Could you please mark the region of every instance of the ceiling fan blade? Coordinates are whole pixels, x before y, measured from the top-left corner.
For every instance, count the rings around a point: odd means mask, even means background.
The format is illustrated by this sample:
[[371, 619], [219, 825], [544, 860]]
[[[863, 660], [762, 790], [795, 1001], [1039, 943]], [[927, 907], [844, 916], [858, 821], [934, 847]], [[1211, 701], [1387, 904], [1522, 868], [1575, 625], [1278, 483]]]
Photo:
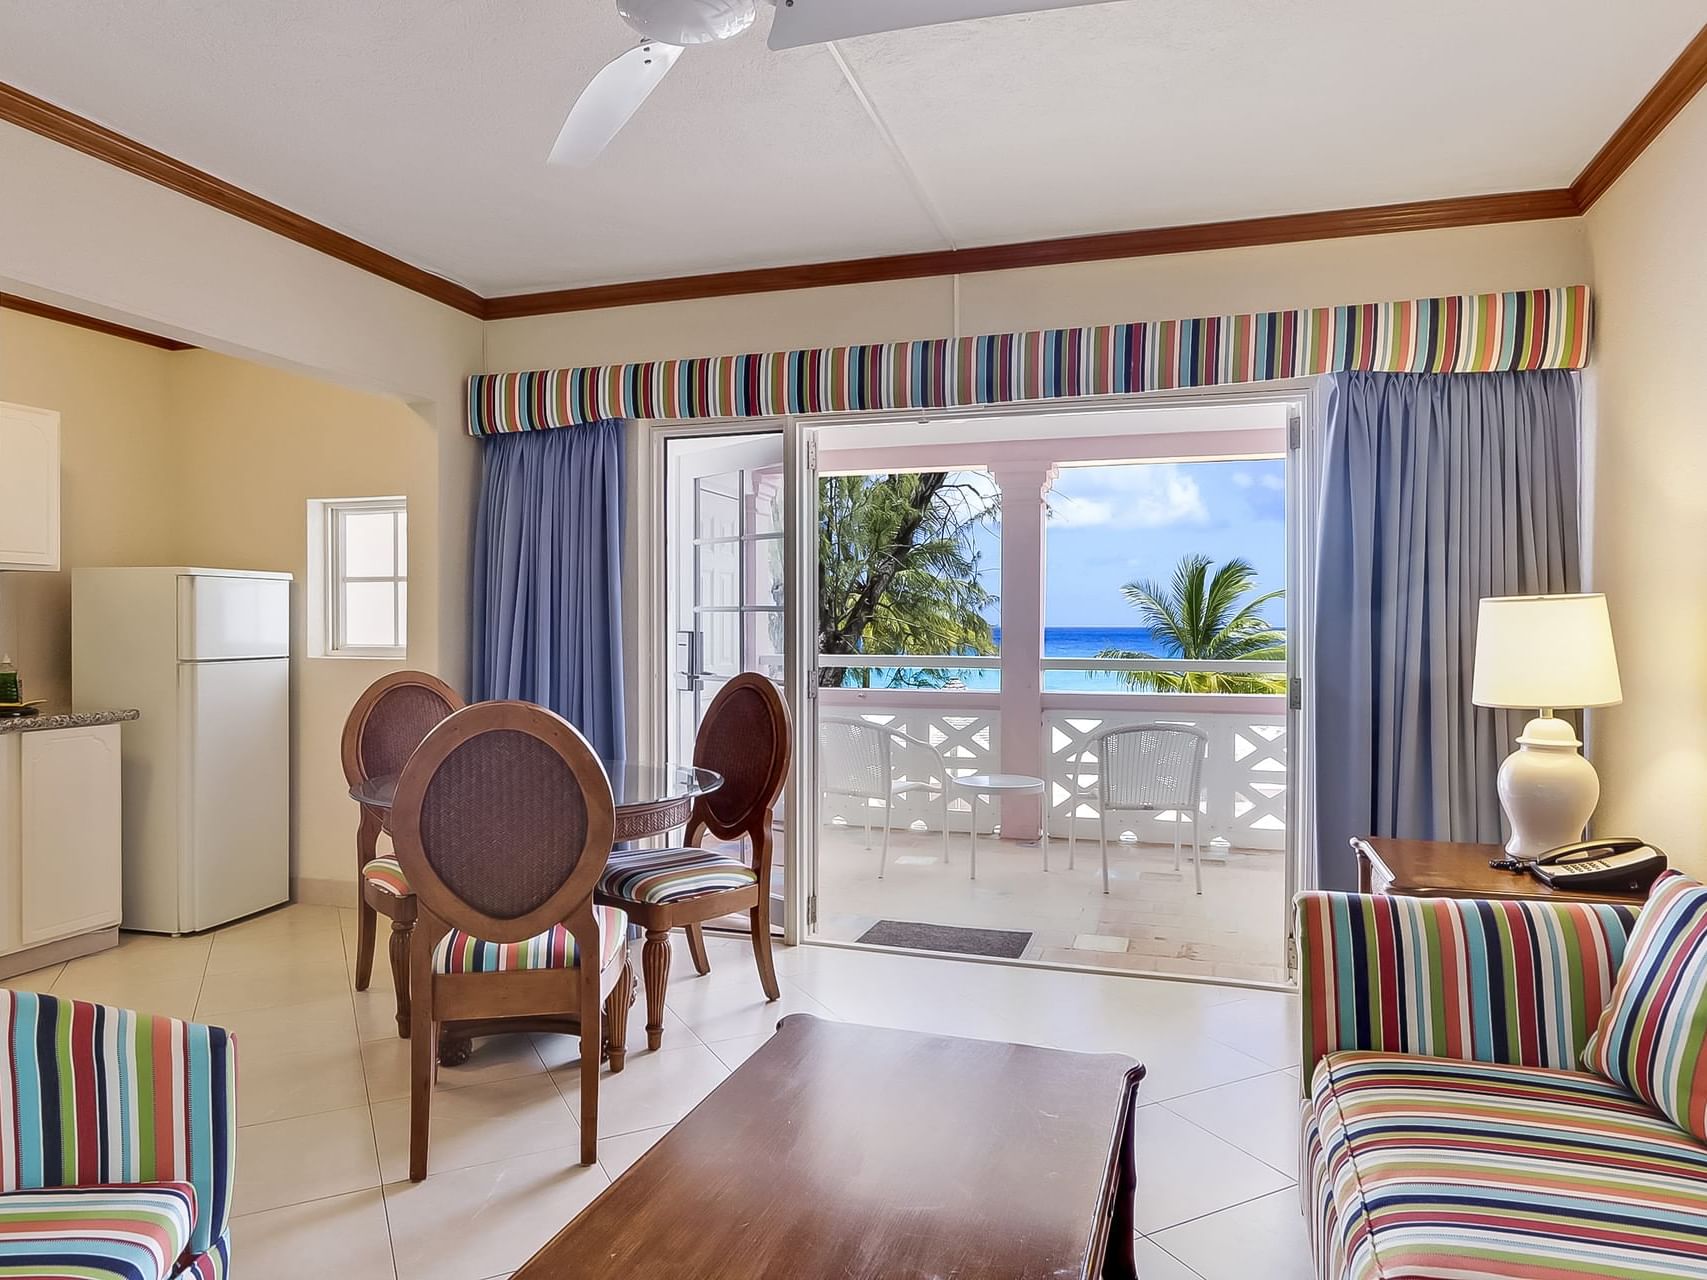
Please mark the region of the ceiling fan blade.
[[1046, 11], [1102, 2], [1098, 0], [776, 0], [775, 15], [768, 42], [771, 49], [778, 50], [872, 34], [988, 17]]
[[593, 77], [574, 104], [550, 153], [549, 163], [577, 167], [592, 164], [663, 79], [683, 51], [681, 47], [651, 41], [626, 51], [609, 62]]

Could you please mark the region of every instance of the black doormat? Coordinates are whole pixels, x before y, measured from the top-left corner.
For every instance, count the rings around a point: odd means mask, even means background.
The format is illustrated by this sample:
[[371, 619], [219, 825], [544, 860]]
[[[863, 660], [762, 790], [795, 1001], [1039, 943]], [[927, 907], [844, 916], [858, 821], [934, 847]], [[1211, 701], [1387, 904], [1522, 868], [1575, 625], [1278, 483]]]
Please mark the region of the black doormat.
[[1021, 958], [1032, 936], [1030, 932], [960, 927], [891, 920], [881, 920], [858, 939], [860, 943], [883, 946], [1005, 958]]

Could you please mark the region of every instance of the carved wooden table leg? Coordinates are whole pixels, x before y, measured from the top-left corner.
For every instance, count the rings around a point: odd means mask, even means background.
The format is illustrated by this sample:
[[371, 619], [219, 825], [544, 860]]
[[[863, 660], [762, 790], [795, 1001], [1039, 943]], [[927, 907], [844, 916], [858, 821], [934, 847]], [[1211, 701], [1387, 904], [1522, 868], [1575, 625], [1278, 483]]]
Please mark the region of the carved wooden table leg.
[[647, 1007], [647, 1040], [650, 1051], [658, 1049], [661, 1043], [665, 998], [670, 961], [669, 930], [647, 929], [642, 955]]
[[410, 943], [415, 922], [393, 919], [389, 946], [389, 955], [396, 998], [396, 1021], [400, 1038], [408, 1039], [410, 1035], [411, 1012], [410, 993]]
[[606, 999], [606, 1053], [612, 1073], [620, 1072], [625, 1064], [627, 1031], [630, 1010], [634, 1001], [636, 985], [631, 965], [625, 963], [622, 974]]
[[443, 1067], [454, 1067], [465, 1063], [471, 1055], [472, 1047], [472, 1038], [445, 1027], [440, 1031], [438, 1058], [439, 1065]]

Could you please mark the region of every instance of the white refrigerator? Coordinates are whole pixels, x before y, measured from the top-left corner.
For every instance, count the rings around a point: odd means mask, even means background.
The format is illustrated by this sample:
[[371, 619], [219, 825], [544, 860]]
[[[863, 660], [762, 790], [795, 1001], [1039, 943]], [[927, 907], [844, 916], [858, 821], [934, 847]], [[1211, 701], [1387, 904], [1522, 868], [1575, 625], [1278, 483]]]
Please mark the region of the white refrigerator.
[[76, 709], [137, 708], [142, 716], [122, 736], [123, 804], [123, 928], [174, 935], [201, 931], [285, 902], [289, 896], [290, 822], [290, 574], [183, 567], [81, 568], [72, 572], [73, 700]]

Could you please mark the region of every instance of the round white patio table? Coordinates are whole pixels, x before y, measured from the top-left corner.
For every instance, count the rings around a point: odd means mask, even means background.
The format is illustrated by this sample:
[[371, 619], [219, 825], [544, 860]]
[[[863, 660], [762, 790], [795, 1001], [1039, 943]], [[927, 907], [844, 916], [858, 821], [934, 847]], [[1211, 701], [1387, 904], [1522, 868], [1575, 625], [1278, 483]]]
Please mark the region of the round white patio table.
[[[968, 793], [970, 806], [969, 827], [971, 857], [970, 862], [970, 878], [976, 880], [977, 836], [977, 819], [976, 800], [978, 795], [987, 795], [996, 798], [1005, 795], [1040, 794], [1046, 790], [1044, 779], [1028, 775], [997, 773], [974, 773], [950, 778], [952, 788]], [[1046, 827], [1040, 830], [1040, 843], [1042, 847], [1044, 870], [1048, 870], [1048, 836]]]

